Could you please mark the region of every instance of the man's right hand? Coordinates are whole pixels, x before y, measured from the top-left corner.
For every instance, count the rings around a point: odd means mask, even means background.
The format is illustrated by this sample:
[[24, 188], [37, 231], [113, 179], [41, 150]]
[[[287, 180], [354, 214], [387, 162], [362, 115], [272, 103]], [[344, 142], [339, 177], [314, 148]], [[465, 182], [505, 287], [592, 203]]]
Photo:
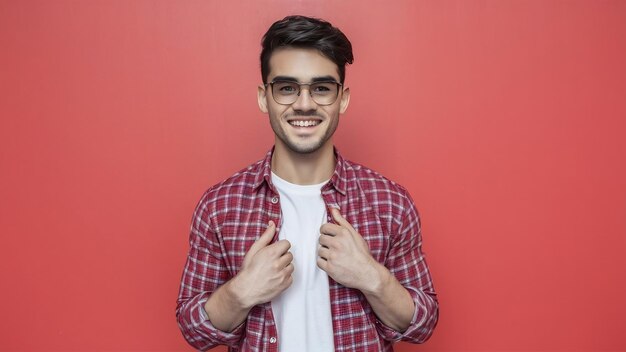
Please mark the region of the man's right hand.
[[267, 228], [251, 247], [245, 257], [240, 271], [231, 281], [231, 290], [244, 309], [249, 309], [256, 305], [270, 301], [290, 286], [293, 280], [292, 275], [294, 269], [293, 262], [293, 256], [289, 251], [291, 244], [286, 240], [280, 240], [270, 245], [270, 243], [276, 232], [276, 226], [271, 220]]

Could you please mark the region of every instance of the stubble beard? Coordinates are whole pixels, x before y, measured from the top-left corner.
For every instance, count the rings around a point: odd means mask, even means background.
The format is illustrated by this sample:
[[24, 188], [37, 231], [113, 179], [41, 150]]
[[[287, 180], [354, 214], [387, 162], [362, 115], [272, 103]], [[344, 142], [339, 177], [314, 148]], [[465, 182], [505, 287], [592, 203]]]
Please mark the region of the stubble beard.
[[327, 127], [320, 139], [312, 144], [305, 145], [301, 145], [290, 139], [285, 131], [278, 121], [277, 123], [275, 119], [270, 119], [272, 128], [275, 134], [282, 143], [292, 152], [300, 154], [310, 154], [317, 151], [332, 137], [338, 126], [339, 120], [338, 115]]

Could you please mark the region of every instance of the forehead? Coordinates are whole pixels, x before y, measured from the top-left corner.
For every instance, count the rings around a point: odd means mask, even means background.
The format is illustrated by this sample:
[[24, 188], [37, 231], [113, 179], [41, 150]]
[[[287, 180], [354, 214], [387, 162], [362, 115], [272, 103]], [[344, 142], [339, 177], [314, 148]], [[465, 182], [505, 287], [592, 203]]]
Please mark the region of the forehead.
[[271, 56], [269, 62], [269, 71], [268, 80], [270, 81], [277, 76], [284, 76], [296, 78], [299, 82], [309, 82], [317, 77], [330, 76], [339, 82], [339, 73], [338, 66], [333, 62], [315, 49], [295, 48], [282, 48], [274, 51]]

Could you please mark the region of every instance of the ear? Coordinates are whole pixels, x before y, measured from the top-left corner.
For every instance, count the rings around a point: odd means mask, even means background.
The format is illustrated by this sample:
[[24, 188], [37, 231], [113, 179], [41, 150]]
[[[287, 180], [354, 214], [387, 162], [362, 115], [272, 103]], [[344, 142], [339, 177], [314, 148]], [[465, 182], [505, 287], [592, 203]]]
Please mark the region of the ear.
[[258, 104], [260, 109], [263, 113], [268, 113], [267, 104], [267, 92], [265, 86], [262, 84], [258, 86], [257, 93]]
[[340, 113], [342, 114], [346, 111], [349, 104], [350, 98], [350, 90], [349, 88], [345, 88], [342, 93], [341, 99], [340, 102]]

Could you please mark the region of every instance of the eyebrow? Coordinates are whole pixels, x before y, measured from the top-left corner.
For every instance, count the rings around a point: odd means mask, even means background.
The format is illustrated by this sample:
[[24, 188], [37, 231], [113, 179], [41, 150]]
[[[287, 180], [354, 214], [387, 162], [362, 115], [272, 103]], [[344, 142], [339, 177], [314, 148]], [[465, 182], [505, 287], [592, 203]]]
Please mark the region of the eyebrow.
[[[311, 83], [322, 82], [328, 82], [330, 81], [335, 82], [339, 82], [332, 76], [329, 75], [325, 76], [321, 76], [312, 78]], [[272, 81], [285, 81], [299, 83], [298, 79], [294, 77], [288, 76], [275, 76]]]

